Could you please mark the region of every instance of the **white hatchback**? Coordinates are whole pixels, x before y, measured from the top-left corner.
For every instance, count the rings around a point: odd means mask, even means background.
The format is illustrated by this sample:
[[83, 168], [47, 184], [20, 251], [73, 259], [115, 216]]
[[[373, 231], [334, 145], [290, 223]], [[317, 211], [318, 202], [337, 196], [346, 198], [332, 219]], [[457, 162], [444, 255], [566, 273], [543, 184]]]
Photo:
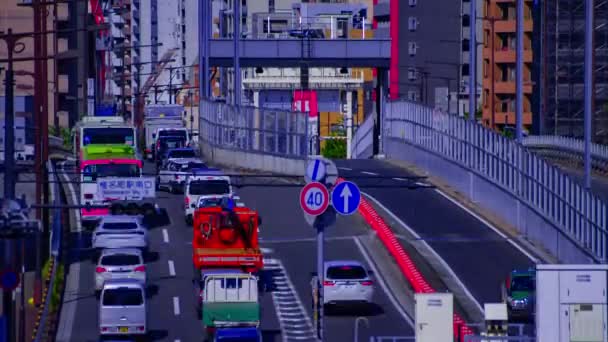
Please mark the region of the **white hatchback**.
[[141, 251], [137, 249], [129, 248], [123, 249], [109, 249], [103, 250], [99, 259], [95, 272], [95, 290], [100, 291], [103, 287], [104, 283], [108, 280], [113, 279], [134, 279], [146, 284], [146, 267], [144, 263], [144, 259]]
[[324, 305], [341, 304], [369, 304], [373, 303], [374, 284], [370, 277], [370, 273], [359, 261], [345, 260], [329, 261], [324, 263], [324, 275], [323, 292], [324, 296], [323, 301]]
[[136, 248], [146, 252], [148, 247], [148, 233], [147, 229], [143, 224], [141, 216], [119, 215], [109, 215], [103, 217], [93, 233], [92, 242], [92, 247], [99, 252], [103, 249], [126, 248]]

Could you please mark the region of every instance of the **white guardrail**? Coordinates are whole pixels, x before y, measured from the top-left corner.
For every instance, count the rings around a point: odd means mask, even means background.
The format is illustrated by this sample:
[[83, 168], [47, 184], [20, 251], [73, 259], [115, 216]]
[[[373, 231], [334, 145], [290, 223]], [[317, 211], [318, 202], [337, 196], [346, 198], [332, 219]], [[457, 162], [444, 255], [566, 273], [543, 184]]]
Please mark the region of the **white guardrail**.
[[[578, 154], [584, 154], [584, 140], [560, 136], [529, 136], [523, 139], [522, 144], [527, 147], [532, 148], [541, 148], [561, 150]], [[591, 156], [595, 159], [600, 159], [604, 161], [608, 161], [608, 146], [592, 143], [591, 146]]]

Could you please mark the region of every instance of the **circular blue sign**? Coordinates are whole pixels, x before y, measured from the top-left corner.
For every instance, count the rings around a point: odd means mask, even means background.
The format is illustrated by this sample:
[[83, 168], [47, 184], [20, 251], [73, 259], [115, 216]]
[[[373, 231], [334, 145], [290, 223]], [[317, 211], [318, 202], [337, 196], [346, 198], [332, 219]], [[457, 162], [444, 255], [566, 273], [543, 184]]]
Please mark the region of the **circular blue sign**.
[[3, 272], [0, 274], [0, 286], [4, 289], [10, 291], [14, 290], [19, 284], [20, 281], [18, 273], [12, 270], [8, 270]]
[[348, 215], [352, 214], [357, 211], [361, 201], [361, 194], [359, 188], [353, 183], [348, 181], [344, 181], [335, 186], [331, 193], [332, 204], [335, 209], [339, 214], [344, 215]]

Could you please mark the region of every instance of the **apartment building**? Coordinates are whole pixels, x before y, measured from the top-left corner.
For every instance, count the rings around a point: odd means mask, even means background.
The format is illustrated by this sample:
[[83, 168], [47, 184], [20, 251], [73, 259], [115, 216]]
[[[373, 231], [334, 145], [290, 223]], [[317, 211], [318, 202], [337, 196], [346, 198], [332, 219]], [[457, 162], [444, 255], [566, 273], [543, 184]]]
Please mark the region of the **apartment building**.
[[[582, 0], [554, 0], [545, 2], [541, 8], [543, 20], [542, 37], [543, 44], [542, 69], [541, 116], [538, 121], [539, 130], [542, 134], [561, 135], [584, 138], [584, 58], [585, 6]], [[594, 112], [592, 125], [593, 141], [608, 145], [608, 1], [596, 1], [594, 13], [595, 18], [594, 47]]]
[[[405, 1], [393, 0], [374, 0], [374, 37], [390, 37], [395, 45], [392, 50], [389, 89], [390, 97], [406, 99], [439, 108], [449, 113], [463, 115], [468, 112], [469, 68], [470, 0], [447, 1], [435, 0], [427, 1], [409, 0]], [[477, 94], [481, 94], [481, 47], [477, 45], [478, 66], [477, 79], [474, 83], [478, 89]], [[482, 21], [477, 18], [475, 27], [478, 38], [482, 31]], [[475, 0], [479, 12], [482, 6], [481, 0]], [[479, 103], [481, 95], [477, 95]]]
[[[483, 107], [482, 122], [485, 126], [500, 130], [514, 130], [516, 116], [516, 48], [517, 44], [516, 23], [516, 0], [509, 1], [499, 0], [486, 0], [484, 5], [483, 68]], [[532, 0], [526, 0], [524, 4], [524, 55], [523, 78], [524, 86], [523, 121], [524, 129], [531, 131], [536, 97], [534, 92], [537, 88], [538, 69], [534, 65], [535, 60], [534, 51], [535, 36], [533, 10], [534, 6]]]

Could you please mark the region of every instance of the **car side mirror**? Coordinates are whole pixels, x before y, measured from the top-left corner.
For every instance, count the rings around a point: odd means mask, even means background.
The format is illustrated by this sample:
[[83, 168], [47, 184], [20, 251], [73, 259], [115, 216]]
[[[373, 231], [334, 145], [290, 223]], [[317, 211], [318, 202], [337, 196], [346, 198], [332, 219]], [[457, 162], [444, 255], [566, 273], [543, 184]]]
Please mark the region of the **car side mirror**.
[[155, 138], [156, 136], [156, 135], [154, 132], [152, 135], [152, 138]]
[[316, 272], [310, 272], [310, 276], [313, 277], [317, 277], [318, 275], [318, 273]]
[[196, 205], [195, 204], [191, 204], [191, 208], [196, 208]]
[[262, 217], [260, 216], [258, 216], [258, 225], [261, 226], [263, 221], [262, 222]]
[[374, 276], [374, 271], [370, 270], [367, 271], [367, 272], [369, 276]]

